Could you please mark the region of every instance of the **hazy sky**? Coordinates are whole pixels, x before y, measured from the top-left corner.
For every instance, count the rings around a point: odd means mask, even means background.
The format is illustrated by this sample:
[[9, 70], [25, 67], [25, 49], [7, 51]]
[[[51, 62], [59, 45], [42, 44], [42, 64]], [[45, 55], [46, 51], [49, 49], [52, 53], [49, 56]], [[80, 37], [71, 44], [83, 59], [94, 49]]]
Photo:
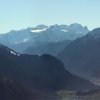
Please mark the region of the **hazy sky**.
[[92, 29], [100, 26], [100, 0], [0, 0], [0, 33], [7, 32], [10, 30], [15, 29], [15, 30], [18, 29], [29, 27], [33, 27], [39, 24], [44, 24], [48, 25], [53, 24], [68, 24], [68, 25], [72, 23], [79, 23], [83, 25], [86, 25], [90, 28], [88, 29]]

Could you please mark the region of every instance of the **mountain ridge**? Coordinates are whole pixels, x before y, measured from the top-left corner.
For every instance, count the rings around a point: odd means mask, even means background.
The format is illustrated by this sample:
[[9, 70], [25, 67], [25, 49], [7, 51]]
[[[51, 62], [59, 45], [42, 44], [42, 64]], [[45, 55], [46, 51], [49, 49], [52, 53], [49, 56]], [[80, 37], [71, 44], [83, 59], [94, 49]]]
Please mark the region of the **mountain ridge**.
[[81, 38], [79, 38], [74, 41], [63, 50], [62, 53], [61, 52], [58, 56], [64, 63], [64, 64], [68, 66], [69, 67], [65, 67], [70, 71], [75, 74], [80, 75], [83, 77], [87, 78], [90, 77], [94, 78], [99, 77], [100, 77], [99, 73], [100, 67], [99, 69], [100, 62], [99, 64], [100, 52], [100, 37], [99, 39], [100, 32], [100, 28], [97, 28], [93, 30], [88, 33], [88, 34]]
[[2, 43], [4, 45], [9, 47], [10, 48], [11, 48], [17, 52], [22, 53], [28, 48], [32, 46], [35, 48], [38, 47], [50, 44], [51, 43], [61, 42], [65, 40], [73, 40], [79, 37], [82, 37], [83, 36], [89, 31], [88, 28], [76, 23], [74, 24], [72, 24], [68, 26], [69, 25], [59, 25], [57, 24], [49, 26], [43, 25], [39, 25], [33, 28], [29, 28], [15, 31], [16, 30], [13, 30], [9, 32], [6, 34], [4, 34], [0, 35], [0, 43]]

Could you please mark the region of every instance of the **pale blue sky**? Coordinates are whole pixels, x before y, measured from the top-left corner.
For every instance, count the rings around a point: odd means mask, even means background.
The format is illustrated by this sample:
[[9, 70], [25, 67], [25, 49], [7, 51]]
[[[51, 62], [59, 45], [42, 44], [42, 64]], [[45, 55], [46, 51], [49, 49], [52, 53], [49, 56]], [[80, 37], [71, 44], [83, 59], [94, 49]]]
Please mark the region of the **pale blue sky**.
[[90, 28], [88, 29], [92, 29], [100, 26], [100, 0], [0, 0], [0, 33], [8, 32], [9, 31], [15, 29], [13, 30], [29, 27], [33, 27], [39, 24], [44, 24], [48, 25], [55, 24], [68, 24], [68, 25], [72, 23], [79, 23], [83, 25], [86, 25]]

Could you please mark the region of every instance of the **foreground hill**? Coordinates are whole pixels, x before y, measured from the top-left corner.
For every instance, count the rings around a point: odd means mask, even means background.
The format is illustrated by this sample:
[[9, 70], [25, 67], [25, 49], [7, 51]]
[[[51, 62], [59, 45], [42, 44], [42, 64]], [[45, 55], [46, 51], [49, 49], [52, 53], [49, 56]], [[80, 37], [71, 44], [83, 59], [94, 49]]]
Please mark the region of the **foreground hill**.
[[78, 89], [91, 88], [93, 85], [84, 79], [81, 78], [73, 75], [64, 69], [64, 66], [62, 62], [54, 57], [46, 54], [47, 55], [38, 56], [26, 55], [22, 55], [18, 54], [10, 49], [1, 45], [0, 50], [0, 74], [7, 77], [16, 79], [16, 80], [20, 81], [25, 84], [26, 82], [29, 86], [30, 84], [41, 89], [48, 90], [52, 90], [67, 89]]
[[[0, 45], [0, 75], [8, 77], [10, 79], [15, 80], [20, 83], [25, 87], [30, 88], [34, 91], [34, 90], [38, 90], [37, 92], [35, 91], [34, 93], [37, 93], [37, 97], [46, 98], [41, 100], [59, 100], [60, 100], [59, 96], [56, 93], [57, 91], [62, 90], [72, 90], [77, 91], [81, 89], [82, 90], [89, 89], [93, 89], [98, 87], [94, 85], [88, 81], [80, 77], [76, 76], [65, 70], [64, 66], [62, 62], [56, 58], [47, 54], [41, 56], [33, 55], [35, 56], [31, 55], [19, 54], [12, 50], [2, 45]], [[6, 90], [3, 89], [5, 94]], [[23, 91], [19, 91], [22, 93], [23, 95]], [[15, 89], [18, 87], [14, 86]], [[18, 93], [16, 92], [15, 94], [17, 95]], [[38, 91], [42, 91], [43, 92], [38, 92]], [[40, 100], [42, 99], [38, 99]], [[41, 94], [42, 93], [44, 94]], [[15, 98], [15, 95], [14, 96]], [[42, 96], [44, 97], [41, 97]]]
[[32, 99], [36, 100], [40, 100], [41, 98], [41, 100], [45, 97], [41, 94], [38, 93], [40, 92], [34, 91], [34, 92], [28, 89], [27, 89], [20, 84], [13, 80], [11, 80], [5, 77], [0, 77], [0, 100], [34, 100]]

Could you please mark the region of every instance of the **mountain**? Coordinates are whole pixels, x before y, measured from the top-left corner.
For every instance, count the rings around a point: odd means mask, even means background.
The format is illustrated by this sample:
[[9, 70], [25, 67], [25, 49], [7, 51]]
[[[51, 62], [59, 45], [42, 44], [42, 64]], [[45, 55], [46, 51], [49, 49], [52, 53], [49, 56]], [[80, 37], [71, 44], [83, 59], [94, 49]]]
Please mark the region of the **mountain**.
[[24, 50], [23, 52], [24, 54], [37, 55], [49, 54], [55, 56], [57, 56], [68, 44], [72, 41], [70, 40], [64, 40], [64, 41], [52, 43], [38, 47], [31, 46]]
[[5, 77], [0, 77], [0, 100], [34, 100], [32, 99], [36, 100], [40, 100], [41, 97], [42, 99], [41, 100], [43, 99], [43, 96], [38, 93], [36, 92], [38, 91], [34, 91], [34, 92], [24, 87], [20, 84], [18, 83], [14, 80], [9, 79]]
[[49, 26], [43, 25], [38, 25], [37, 27], [24, 29], [20, 30], [13, 30], [5, 34], [1, 34], [0, 37], [0, 43], [11, 48], [16, 51], [20, 53], [22, 53], [27, 49], [33, 47], [35, 48], [50, 44], [52, 43], [61, 42], [65, 40], [73, 40], [79, 37], [82, 37], [83, 36], [89, 31], [87, 27], [84, 27], [79, 24], [75, 23], [76, 24], [72, 24], [68, 26], [66, 25], [56, 25], [58, 24]]
[[19, 82], [25, 86], [26, 86], [32, 89], [37, 89], [43, 91], [51, 91], [51, 93], [55, 91], [61, 90], [62, 89], [73, 90], [88, 89], [96, 87], [88, 81], [84, 79], [74, 75], [64, 69], [64, 66], [62, 62], [56, 58], [52, 56], [46, 54], [41, 56], [34, 55], [36, 56], [30, 55], [26, 55], [28, 54], [23, 55], [17, 53], [6, 47], [1, 45], [0, 48], [0, 74], [9, 78], [9, 79], [13, 79]]
[[83, 77], [91, 79], [92, 77], [92, 79], [95, 78], [99, 78], [100, 80], [100, 60], [99, 62], [100, 56], [100, 28], [96, 28], [98, 29], [95, 29], [91, 31], [85, 36], [81, 38], [79, 38], [69, 44], [63, 51], [59, 53], [58, 57], [64, 62], [65, 66], [67, 66], [66, 69], [75, 74]]

